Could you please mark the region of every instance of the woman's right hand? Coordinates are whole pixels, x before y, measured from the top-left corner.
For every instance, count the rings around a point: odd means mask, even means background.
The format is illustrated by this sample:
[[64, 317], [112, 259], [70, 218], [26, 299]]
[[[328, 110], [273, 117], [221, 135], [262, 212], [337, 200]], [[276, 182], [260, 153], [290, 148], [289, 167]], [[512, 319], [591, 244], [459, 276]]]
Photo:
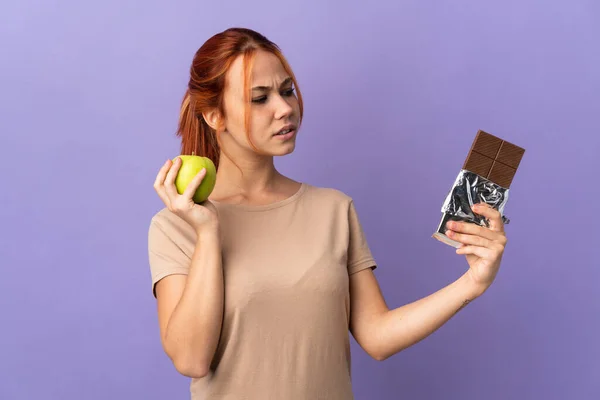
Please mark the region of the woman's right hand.
[[165, 163], [158, 173], [154, 184], [154, 188], [161, 199], [169, 210], [177, 215], [189, 224], [199, 233], [207, 229], [214, 229], [218, 228], [218, 220], [217, 211], [213, 203], [207, 200], [200, 204], [193, 203], [193, 196], [206, 174], [206, 169], [204, 169], [195, 176], [186, 188], [183, 194], [178, 193], [174, 183], [181, 165], [181, 160], [178, 156], [173, 163], [170, 159]]

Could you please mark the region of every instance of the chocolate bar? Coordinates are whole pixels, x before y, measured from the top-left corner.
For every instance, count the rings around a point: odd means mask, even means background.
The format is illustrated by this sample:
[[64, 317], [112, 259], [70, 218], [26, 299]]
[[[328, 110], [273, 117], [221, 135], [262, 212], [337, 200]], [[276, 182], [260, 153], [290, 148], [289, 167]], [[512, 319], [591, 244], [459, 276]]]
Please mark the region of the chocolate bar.
[[515, 175], [525, 150], [522, 148], [481, 130], [479, 130], [474, 140], [468, 155], [463, 165], [463, 169], [479, 175], [505, 188], [509, 188]]
[[432, 237], [454, 247], [458, 247], [460, 243], [449, 238], [445, 235], [447, 222], [451, 220], [458, 221], [464, 221], [489, 227], [489, 221], [484, 217], [473, 212], [472, 207], [475, 203], [484, 202], [501, 212], [503, 223], [507, 224], [511, 221], [502, 214], [508, 200], [509, 190], [524, 153], [524, 149], [489, 133], [479, 130], [470, 149], [462, 168], [445, 200], [441, 210], [443, 214], [438, 228]]

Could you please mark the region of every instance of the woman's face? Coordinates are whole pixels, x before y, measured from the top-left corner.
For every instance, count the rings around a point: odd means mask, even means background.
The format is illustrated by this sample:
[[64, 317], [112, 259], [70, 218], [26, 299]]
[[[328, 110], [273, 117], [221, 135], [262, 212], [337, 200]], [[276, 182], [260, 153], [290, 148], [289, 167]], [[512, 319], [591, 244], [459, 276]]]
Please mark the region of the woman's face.
[[[293, 83], [277, 56], [260, 50], [256, 53], [249, 85], [252, 90], [250, 97], [250, 135], [254, 144], [262, 153], [273, 156], [291, 153], [294, 149], [299, 120], [299, 103], [294, 91]], [[239, 56], [232, 64], [227, 74], [224, 96], [225, 121], [225, 131], [221, 136], [221, 140], [227, 152], [244, 153], [248, 152], [256, 154], [247, 139], [245, 125], [245, 112], [243, 62], [243, 57]], [[278, 135], [282, 130], [290, 127], [293, 131], [287, 135]]]

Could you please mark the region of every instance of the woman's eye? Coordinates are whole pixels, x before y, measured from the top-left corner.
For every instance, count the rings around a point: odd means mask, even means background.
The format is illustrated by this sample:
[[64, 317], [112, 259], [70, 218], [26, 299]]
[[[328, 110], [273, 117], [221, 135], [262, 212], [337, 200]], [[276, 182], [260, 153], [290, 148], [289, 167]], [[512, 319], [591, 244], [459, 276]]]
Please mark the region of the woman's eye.
[[[262, 104], [266, 103], [268, 97], [266, 96], [262, 96], [257, 98], [252, 99], [252, 102], [258, 104]], [[283, 96], [288, 97], [293, 96], [294, 94], [295, 89], [293, 88], [289, 88], [291, 89], [284, 90], [282, 93]]]
[[263, 96], [258, 98], [252, 99], [252, 102], [255, 103], [261, 104], [266, 102], [267, 98], [267, 96]]

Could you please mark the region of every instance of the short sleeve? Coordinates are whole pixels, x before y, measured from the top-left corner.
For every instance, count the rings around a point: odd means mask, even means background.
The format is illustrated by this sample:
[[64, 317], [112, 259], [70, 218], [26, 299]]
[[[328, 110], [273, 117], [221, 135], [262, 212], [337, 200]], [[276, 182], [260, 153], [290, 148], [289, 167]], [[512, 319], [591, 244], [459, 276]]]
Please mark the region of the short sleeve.
[[371, 252], [364, 232], [359, 219], [353, 200], [350, 200], [348, 215], [349, 231], [348, 258], [347, 266], [349, 275], [353, 274], [367, 268], [377, 269], [376, 262]]
[[172, 235], [168, 235], [168, 230], [159, 222], [154, 217], [150, 224], [148, 235], [148, 252], [152, 283], [152, 294], [156, 297], [155, 287], [157, 282], [169, 275], [176, 274], [182, 274], [187, 275], [189, 270], [190, 258], [173, 239]]

